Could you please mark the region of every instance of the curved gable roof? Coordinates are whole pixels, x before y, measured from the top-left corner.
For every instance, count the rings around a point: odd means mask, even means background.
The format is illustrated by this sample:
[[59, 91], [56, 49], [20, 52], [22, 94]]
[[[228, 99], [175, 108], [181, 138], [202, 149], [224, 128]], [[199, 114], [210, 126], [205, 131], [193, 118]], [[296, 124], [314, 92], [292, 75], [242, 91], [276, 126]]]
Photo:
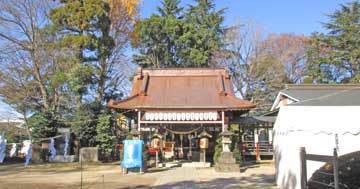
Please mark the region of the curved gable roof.
[[256, 106], [252, 103], [235, 97], [230, 79], [225, 69], [193, 68], [184, 68], [180, 69], [139, 69], [137, 74], [133, 82], [133, 87], [129, 98], [119, 101], [110, 101], [108, 104], [109, 107], [119, 109], [184, 109], [188, 108], [197, 109], [250, 109]]

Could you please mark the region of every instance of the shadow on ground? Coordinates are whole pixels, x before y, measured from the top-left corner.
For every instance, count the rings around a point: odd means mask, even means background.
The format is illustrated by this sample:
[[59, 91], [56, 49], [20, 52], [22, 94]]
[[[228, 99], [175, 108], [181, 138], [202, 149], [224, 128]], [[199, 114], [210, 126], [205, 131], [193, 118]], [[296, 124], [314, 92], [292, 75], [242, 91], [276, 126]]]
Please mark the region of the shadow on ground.
[[238, 178], [234, 177], [228, 178], [221, 178], [209, 180], [199, 181], [201, 182], [189, 181], [185, 181], [173, 183], [163, 184], [165, 185], [153, 186], [151, 187], [142, 185], [138, 185], [131, 187], [120, 187], [116, 189], [133, 189], [131, 188], [142, 189], [148, 188], [155, 189], [190, 189], [194, 188], [199, 189], [236, 189], [243, 188], [245, 189], [260, 188], [264, 189], [269, 188], [273, 188], [274, 178], [267, 175], [257, 175], [253, 177], [244, 177]]

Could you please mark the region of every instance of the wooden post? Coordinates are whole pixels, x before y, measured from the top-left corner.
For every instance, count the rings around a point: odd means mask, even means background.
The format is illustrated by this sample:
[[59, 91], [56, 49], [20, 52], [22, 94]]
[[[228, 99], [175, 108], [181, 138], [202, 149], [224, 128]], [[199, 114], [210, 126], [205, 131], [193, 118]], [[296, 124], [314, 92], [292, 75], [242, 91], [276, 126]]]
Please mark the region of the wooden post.
[[206, 148], [204, 148], [204, 164], [206, 164]]
[[[223, 110], [222, 113], [222, 117], [221, 115], [222, 119], [222, 132], [226, 131], [225, 130], [225, 114]], [[222, 151], [224, 151], [225, 146], [223, 142], [222, 143]]]
[[156, 168], [158, 168], [158, 150], [156, 150]]
[[300, 160], [301, 164], [300, 168], [301, 182], [301, 189], [307, 189], [307, 175], [306, 158], [306, 152], [305, 147], [301, 147], [300, 150]]
[[338, 157], [337, 150], [338, 149], [334, 148], [333, 153], [333, 167], [334, 179], [335, 189], [339, 189], [339, 177], [338, 162]]

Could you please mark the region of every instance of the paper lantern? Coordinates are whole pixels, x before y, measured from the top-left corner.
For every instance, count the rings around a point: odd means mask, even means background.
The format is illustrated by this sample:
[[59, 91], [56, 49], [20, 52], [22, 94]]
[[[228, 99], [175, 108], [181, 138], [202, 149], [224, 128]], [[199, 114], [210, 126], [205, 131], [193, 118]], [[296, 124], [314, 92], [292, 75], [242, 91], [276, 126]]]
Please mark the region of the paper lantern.
[[172, 120], [176, 120], [176, 113], [174, 113], [176, 112], [172, 113]]
[[157, 113], [154, 113], [154, 118], [155, 120], [159, 120], [159, 113], [155, 112]]
[[185, 117], [187, 121], [190, 120], [190, 113], [186, 113], [185, 116]]
[[206, 112], [204, 114], [204, 120], [209, 120], [209, 114], [210, 113]]
[[199, 119], [199, 113], [195, 113], [195, 120], [198, 121]]
[[150, 118], [149, 113], [147, 111], [145, 114], [145, 120], [149, 120]]
[[164, 113], [163, 117], [165, 121], [168, 120], [168, 113]]
[[181, 113], [181, 120], [184, 121], [186, 117], [186, 115], [183, 111], [183, 113]]
[[168, 120], [172, 120], [172, 113], [167, 113], [168, 115]]
[[163, 120], [164, 116], [164, 115], [161, 111], [159, 114], [159, 120]]
[[217, 113], [215, 112], [212, 113], [212, 118], [213, 120], [217, 120]]
[[209, 141], [208, 138], [201, 138], [200, 141], [200, 148], [203, 149], [207, 149], [209, 145]]
[[204, 113], [202, 112], [200, 113], [199, 114], [199, 118], [200, 120], [204, 120]]
[[193, 113], [190, 113], [190, 119], [193, 120], [195, 119], [195, 113], [191, 112]]
[[181, 113], [176, 113], [176, 120], [179, 121], [181, 120]]
[[155, 113], [150, 113], [150, 117], [149, 115], [151, 121], [154, 120], [155, 115], [153, 114]]

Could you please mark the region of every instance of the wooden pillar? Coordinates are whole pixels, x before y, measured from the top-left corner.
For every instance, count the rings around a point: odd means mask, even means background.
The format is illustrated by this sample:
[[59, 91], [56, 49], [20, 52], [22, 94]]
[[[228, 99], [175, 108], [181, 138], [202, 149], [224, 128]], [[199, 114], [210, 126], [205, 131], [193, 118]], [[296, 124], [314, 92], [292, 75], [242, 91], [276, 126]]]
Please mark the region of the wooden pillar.
[[335, 189], [339, 189], [339, 171], [338, 156], [337, 150], [338, 149], [334, 148], [333, 153], [333, 167], [334, 181]]
[[260, 160], [259, 147], [259, 143], [258, 130], [259, 130], [258, 128], [254, 128], [254, 142], [256, 154], [256, 161], [259, 161]]
[[[225, 130], [225, 115], [224, 111], [220, 112], [222, 113], [221, 118], [222, 116], [222, 132], [226, 131]], [[222, 144], [222, 148], [224, 151], [225, 146], [223, 142]]]
[[300, 183], [301, 189], [307, 189], [307, 174], [306, 157], [306, 152], [305, 147], [301, 147], [300, 150], [300, 163], [301, 161], [300, 170], [300, 178], [301, 182]]

